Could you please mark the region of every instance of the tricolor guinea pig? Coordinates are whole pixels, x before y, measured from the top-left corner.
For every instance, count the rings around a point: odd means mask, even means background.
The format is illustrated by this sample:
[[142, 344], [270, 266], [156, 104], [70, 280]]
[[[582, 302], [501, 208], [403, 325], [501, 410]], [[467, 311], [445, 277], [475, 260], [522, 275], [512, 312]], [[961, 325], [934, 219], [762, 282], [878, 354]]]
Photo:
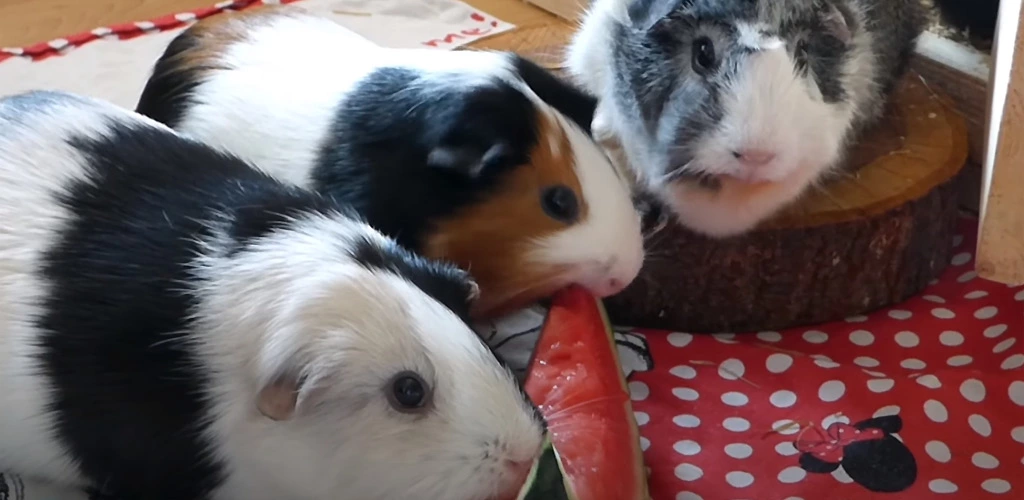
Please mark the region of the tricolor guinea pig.
[[138, 103], [137, 111], [223, 150], [237, 155], [284, 181], [319, 191], [354, 205], [372, 226], [426, 257], [449, 260], [470, 271], [482, 290], [473, 312], [474, 317], [491, 317], [546, 297], [563, 286], [579, 283], [601, 298], [619, 292], [637, 277], [644, 255], [640, 216], [632, 201], [631, 186], [589, 134], [595, 100], [534, 63], [512, 53], [381, 48], [354, 36], [341, 25], [292, 6], [279, 6], [208, 18], [177, 35], [157, 62]]
[[617, 138], [629, 164], [646, 187], [657, 193], [685, 227], [712, 237], [725, 237], [748, 232], [837, 171], [853, 138], [881, 117], [887, 97], [905, 68], [926, 19], [921, 0], [593, 0], [567, 50], [566, 65], [573, 80], [599, 99], [592, 127], [597, 138]]
[[511, 373], [466, 323], [475, 285], [461, 269], [414, 255], [351, 215], [331, 198], [280, 182], [241, 161], [112, 104], [64, 93], [34, 92], [0, 99], [0, 392], [6, 401], [0, 415], [0, 470], [107, 493], [117, 498], [157, 500], [272, 500], [485, 499], [515, 491], [540, 449], [544, 424]]

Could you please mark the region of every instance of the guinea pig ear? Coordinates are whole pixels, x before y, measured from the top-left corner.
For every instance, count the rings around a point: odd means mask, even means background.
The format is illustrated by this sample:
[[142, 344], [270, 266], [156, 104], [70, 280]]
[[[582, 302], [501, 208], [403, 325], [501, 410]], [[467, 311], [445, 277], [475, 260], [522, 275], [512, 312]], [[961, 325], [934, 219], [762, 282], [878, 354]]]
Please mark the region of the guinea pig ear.
[[307, 378], [288, 373], [278, 376], [262, 387], [257, 396], [256, 407], [260, 413], [274, 421], [284, 421], [292, 419], [296, 415], [300, 402], [308, 401], [310, 389]]
[[647, 31], [656, 23], [665, 17], [684, 3], [692, 3], [692, 0], [634, 0], [627, 6], [627, 14], [632, 25], [636, 29], [642, 31]]
[[826, 31], [846, 45], [852, 41], [852, 34], [856, 28], [855, 23], [855, 19], [852, 13], [845, 5], [841, 5], [837, 2], [827, 2], [827, 5], [821, 17], [821, 21]]
[[476, 178], [484, 171], [506, 162], [511, 155], [511, 149], [504, 141], [492, 145], [481, 154], [477, 149], [472, 147], [438, 146], [429, 152], [427, 158], [427, 165], [432, 168], [446, 169], [457, 172], [471, 178]]

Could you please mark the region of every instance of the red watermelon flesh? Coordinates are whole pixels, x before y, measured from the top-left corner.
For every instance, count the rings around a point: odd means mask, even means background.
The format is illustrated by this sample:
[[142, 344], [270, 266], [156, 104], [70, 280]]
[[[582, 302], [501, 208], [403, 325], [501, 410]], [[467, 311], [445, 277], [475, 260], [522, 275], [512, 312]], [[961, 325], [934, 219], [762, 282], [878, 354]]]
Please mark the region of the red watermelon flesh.
[[572, 497], [582, 500], [632, 500], [649, 498], [639, 436], [631, 406], [629, 395], [619, 362], [613, 335], [600, 300], [581, 287], [570, 287], [555, 295], [536, 347], [525, 385], [528, 394], [546, 418], [550, 437]]

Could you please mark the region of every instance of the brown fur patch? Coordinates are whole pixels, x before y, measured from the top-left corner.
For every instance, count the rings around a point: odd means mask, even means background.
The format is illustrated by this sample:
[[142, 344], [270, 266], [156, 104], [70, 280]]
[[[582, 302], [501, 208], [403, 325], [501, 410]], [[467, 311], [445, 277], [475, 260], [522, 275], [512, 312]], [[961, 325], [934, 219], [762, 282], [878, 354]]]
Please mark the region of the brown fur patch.
[[222, 63], [222, 57], [230, 46], [244, 41], [253, 28], [265, 25], [283, 17], [296, 17], [309, 14], [303, 9], [289, 5], [263, 5], [239, 11], [227, 11], [199, 20], [178, 36], [190, 38], [193, 42], [188, 49], [166, 58], [166, 71], [161, 77], [178, 72], [188, 71], [201, 78], [204, 74], [213, 71], [227, 69]]
[[572, 146], [566, 133], [553, 117], [538, 113], [538, 141], [530, 157], [530, 163], [515, 168], [503, 179], [499, 192], [451, 217], [436, 224], [436, 231], [428, 240], [422, 252], [429, 258], [447, 259], [468, 270], [480, 285], [481, 295], [474, 308], [474, 317], [490, 317], [527, 305], [548, 295], [561, 285], [557, 280], [563, 271], [556, 266], [529, 261], [527, 254], [533, 250], [532, 240], [543, 238], [566, 228], [566, 224], [549, 217], [541, 208], [541, 192], [544, 187], [562, 183], [575, 191], [579, 204], [579, 221], [587, 217], [588, 208], [583, 198], [580, 182], [575, 172]]

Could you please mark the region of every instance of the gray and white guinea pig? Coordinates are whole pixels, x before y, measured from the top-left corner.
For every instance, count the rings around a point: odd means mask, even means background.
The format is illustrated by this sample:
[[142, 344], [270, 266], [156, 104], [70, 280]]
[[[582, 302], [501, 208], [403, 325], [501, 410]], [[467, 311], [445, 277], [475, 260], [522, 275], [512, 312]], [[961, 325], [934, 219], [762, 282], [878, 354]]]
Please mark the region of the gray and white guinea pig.
[[667, 205], [685, 227], [712, 237], [726, 237], [748, 232], [839, 169], [850, 142], [867, 126], [878, 120], [897, 79], [903, 74], [925, 20], [925, 9], [919, 0], [593, 0], [567, 50], [566, 63], [571, 77], [599, 100], [593, 124], [595, 137], [617, 139], [637, 177]]
[[631, 186], [589, 134], [596, 100], [532, 62], [511, 53], [382, 48], [358, 38], [337, 23], [293, 6], [271, 6], [201, 20], [172, 40], [156, 64], [137, 106], [137, 111], [221, 149], [240, 156], [284, 181], [318, 190], [354, 205], [372, 226], [428, 258], [446, 259], [470, 271], [482, 290], [473, 312], [474, 317], [493, 317], [534, 302], [569, 284], [580, 284], [601, 298], [619, 292], [636, 278], [644, 256], [640, 215], [632, 202]]
[[68, 485], [102, 490], [117, 497], [153, 500], [368, 500], [409, 498], [483, 500], [516, 489], [540, 449], [544, 424], [510, 371], [467, 325], [468, 308], [477, 288], [462, 269], [412, 255], [326, 197], [282, 183], [242, 162], [115, 105], [65, 93], [34, 92], [0, 99], [0, 375], [0, 392], [6, 401], [0, 415], [0, 469]]

